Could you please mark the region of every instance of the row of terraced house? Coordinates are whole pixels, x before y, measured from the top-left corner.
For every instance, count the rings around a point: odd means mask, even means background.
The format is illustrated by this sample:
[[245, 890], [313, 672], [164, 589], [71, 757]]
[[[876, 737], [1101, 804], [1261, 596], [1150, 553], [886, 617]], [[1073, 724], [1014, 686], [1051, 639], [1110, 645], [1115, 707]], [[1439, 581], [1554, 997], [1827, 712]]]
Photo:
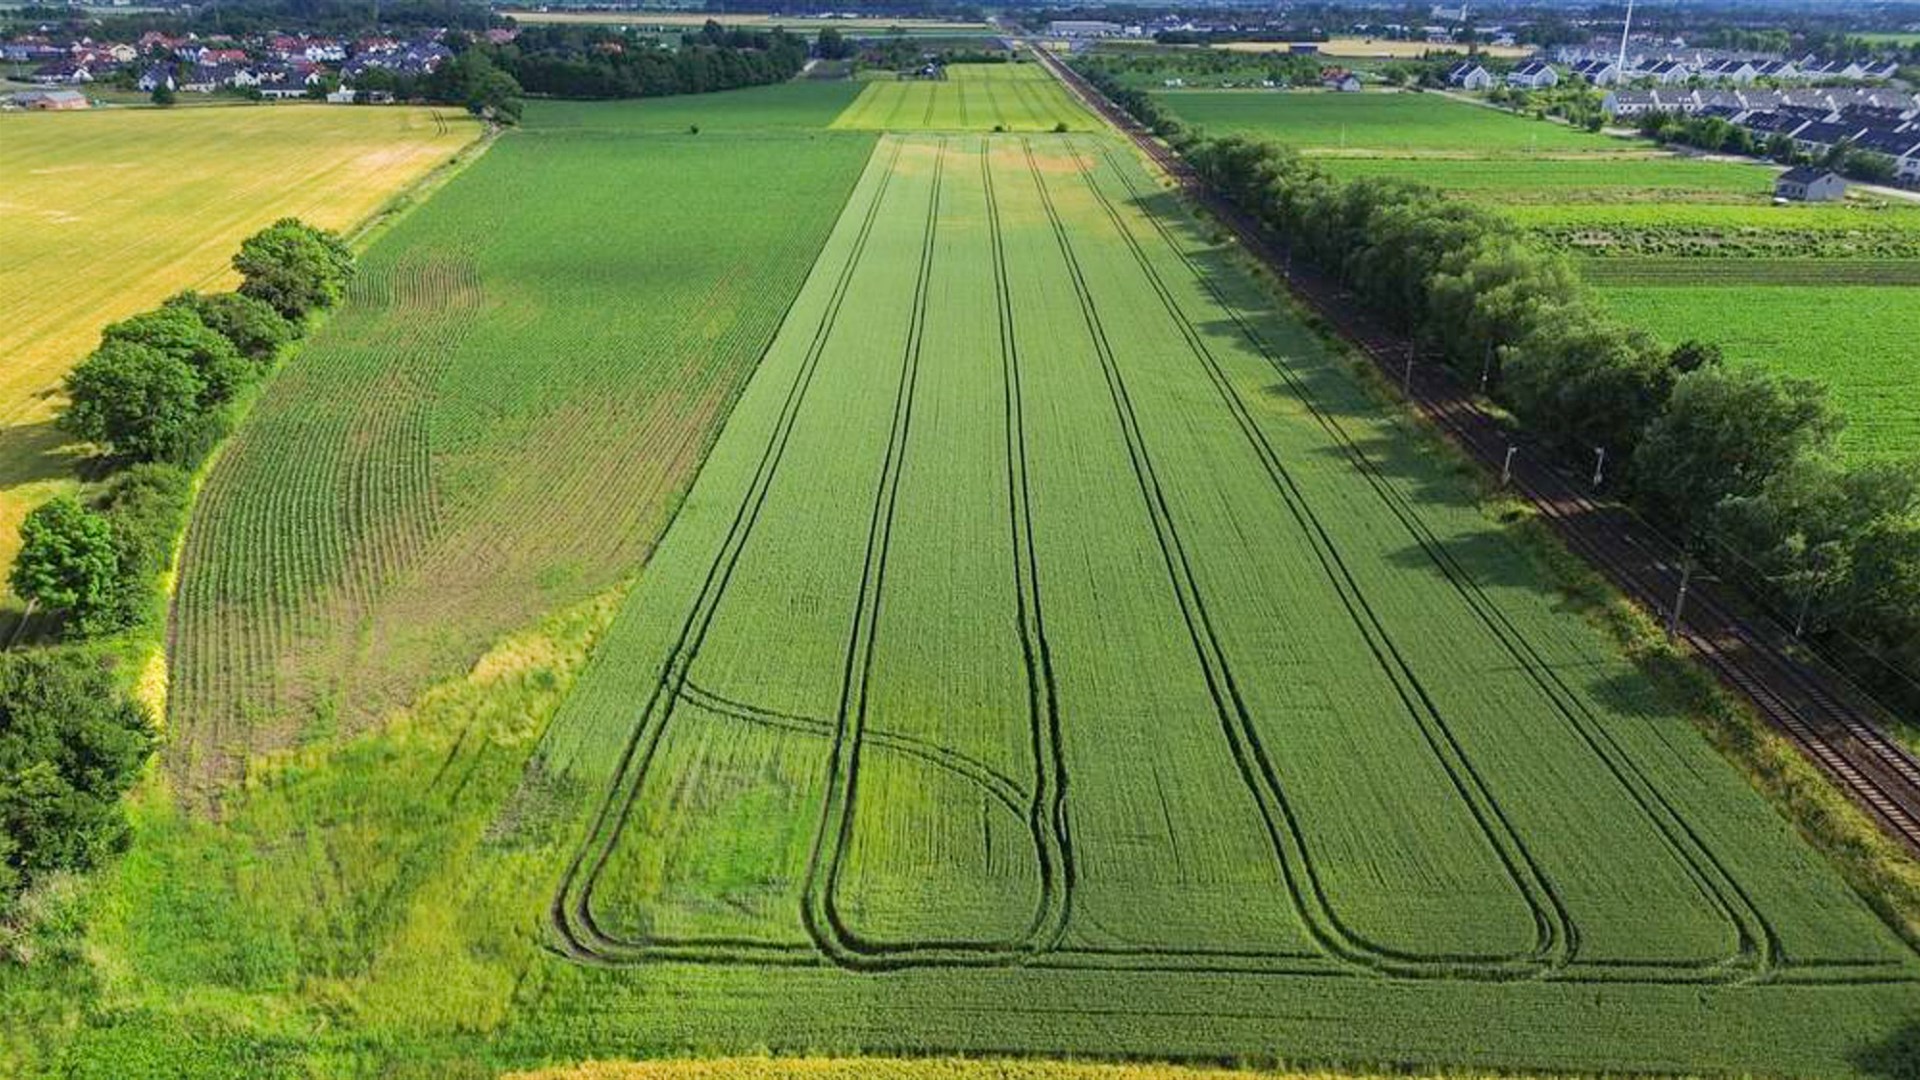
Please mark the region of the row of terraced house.
[[1776, 91], [1754, 90], [1616, 90], [1605, 95], [1602, 109], [1616, 118], [1635, 118], [1653, 112], [1692, 117], [1714, 117], [1747, 131], [1757, 145], [1769, 144], [1776, 136], [1790, 140], [1797, 152], [1818, 158], [1841, 146], [1885, 156], [1892, 161], [1896, 183], [1920, 187], [1920, 93], [1887, 89], [1811, 89]]
[[[31, 80], [45, 86], [77, 86], [115, 79], [127, 72], [137, 73], [133, 84], [144, 93], [162, 87], [181, 92], [210, 92], [221, 89], [253, 90], [266, 97], [304, 97], [335, 85], [352, 86], [357, 76], [374, 68], [412, 76], [427, 74], [453, 55], [436, 32], [409, 40], [374, 35], [355, 39], [276, 33], [239, 39], [178, 37], [149, 30], [136, 43], [96, 41], [86, 38], [58, 42], [43, 34], [27, 34], [0, 43], [0, 61], [35, 65]], [[486, 32], [495, 44], [512, 40], [515, 30], [497, 29]]]

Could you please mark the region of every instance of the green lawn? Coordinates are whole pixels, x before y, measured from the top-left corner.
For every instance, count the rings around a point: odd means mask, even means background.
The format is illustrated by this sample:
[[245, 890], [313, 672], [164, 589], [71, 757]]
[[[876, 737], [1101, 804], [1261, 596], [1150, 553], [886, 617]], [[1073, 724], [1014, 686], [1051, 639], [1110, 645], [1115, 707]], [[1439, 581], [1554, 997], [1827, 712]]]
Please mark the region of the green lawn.
[[1609, 285], [1602, 290], [1609, 303], [1628, 320], [1673, 341], [1694, 337], [1722, 344], [1730, 359], [1824, 382], [1849, 422], [1840, 445], [1855, 458], [1911, 456], [1920, 452], [1920, 310], [1920, 288], [1812, 283], [1773, 285]]

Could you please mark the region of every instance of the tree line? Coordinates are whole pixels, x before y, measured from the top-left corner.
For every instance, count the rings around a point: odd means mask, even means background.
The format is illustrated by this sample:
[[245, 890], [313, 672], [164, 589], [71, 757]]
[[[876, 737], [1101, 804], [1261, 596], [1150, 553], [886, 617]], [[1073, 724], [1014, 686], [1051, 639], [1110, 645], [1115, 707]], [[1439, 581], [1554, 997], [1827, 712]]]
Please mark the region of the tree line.
[[499, 46], [475, 46], [528, 93], [575, 99], [639, 98], [708, 92], [783, 82], [799, 74], [809, 55], [807, 39], [778, 29], [762, 31], [723, 27], [710, 19], [700, 30], [684, 36], [678, 49], [664, 47], [652, 37], [608, 27], [555, 25], [523, 28], [515, 41]]
[[1151, 98], [1094, 70], [1088, 79], [1176, 148], [1209, 186], [1257, 220], [1296, 255], [1321, 268], [1359, 295], [1371, 310], [1501, 403], [1539, 440], [1588, 461], [1604, 450], [1610, 488], [1648, 516], [1681, 536], [1694, 553], [1832, 646], [1868, 684], [1910, 705], [1920, 704], [1911, 672], [1920, 672], [1920, 460], [1851, 465], [1840, 458], [1834, 444], [1843, 422], [1818, 383], [1770, 374], [1757, 366], [1723, 364], [1716, 348], [1690, 341], [1671, 348], [1615, 318], [1587, 293], [1565, 256], [1545, 250], [1509, 219], [1416, 183], [1378, 178], [1337, 181], [1291, 148], [1237, 137], [1213, 138], [1186, 129]]
[[21, 892], [51, 873], [86, 870], [125, 845], [127, 825], [120, 803], [157, 741], [152, 720], [112, 674], [110, 637], [123, 631], [158, 626], [165, 618], [164, 580], [188, 516], [195, 470], [232, 425], [244, 393], [282, 360], [302, 335], [313, 314], [338, 302], [355, 267], [352, 256], [337, 237], [288, 217], [245, 240], [232, 262], [243, 278], [239, 291], [209, 294], [186, 292], [105, 329], [99, 347], [69, 372], [60, 427], [93, 446], [105, 480], [92, 498], [57, 497], [30, 512], [20, 527], [21, 547], [9, 576], [14, 591], [57, 621], [61, 645], [0, 653], [0, 918], [7, 915]]

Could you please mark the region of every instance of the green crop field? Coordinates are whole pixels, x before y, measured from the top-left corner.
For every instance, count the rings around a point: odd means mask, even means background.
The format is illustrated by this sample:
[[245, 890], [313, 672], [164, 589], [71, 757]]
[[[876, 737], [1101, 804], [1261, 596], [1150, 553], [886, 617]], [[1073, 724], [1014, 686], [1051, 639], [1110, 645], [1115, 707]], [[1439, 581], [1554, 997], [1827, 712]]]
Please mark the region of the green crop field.
[[[870, 137], [792, 130], [735, 137], [650, 132], [666, 105], [553, 106], [535, 106], [526, 132], [508, 139], [370, 253], [344, 307], [273, 386], [213, 471], [188, 537], [174, 629], [171, 772], [182, 785], [240, 774], [250, 755], [370, 721], [432, 680], [459, 672], [488, 641], [551, 608], [603, 589], [638, 565], [798, 285], [870, 145]], [[678, 113], [766, 124], [770, 95], [750, 92], [681, 109]], [[804, 85], [790, 116], [816, 127], [842, 102]], [[769, 191], [762, 180], [777, 172], [786, 182]]]
[[1093, 130], [1099, 122], [1037, 63], [951, 64], [944, 79], [866, 82], [860, 95], [833, 124], [835, 128], [908, 131], [1051, 131], [1062, 125], [1072, 131]]
[[1238, 134], [1271, 138], [1308, 152], [1327, 151], [1455, 154], [1463, 156], [1521, 156], [1538, 152], [1613, 154], [1631, 145], [1609, 137], [1571, 129], [1563, 124], [1525, 119], [1497, 110], [1472, 106], [1435, 94], [1376, 92], [1353, 94], [1314, 91], [1210, 90], [1170, 90], [1154, 95], [1184, 120], [1214, 135]]
[[[797, 1076], [1037, 1076], [953, 1055], [1296, 1063], [1418, 1071], [1784, 1075], [1856, 1080], [1884, 1074], [1920, 1030], [1920, 946], [1842, 878], [1711, 744], [1680, 702], [1556, 587], [1536, 547], [1488, 514], [1474, 485], [1146, 169], [1113, 135], [830, 132], [857, 88], [798, 85], [693, 101], [530, 106], [525, 124], [374, 243], [347, 303], [277, 377], [214, 468], [188, 534], [174, 624], [171, 747], [132, 805], [131, 848], [91, 880], [37, 896], [46, 918], [9, 948], [41, 959], [0, 965], [0, 1072], [55, 1076], [479, 1076], [617, 1059], [732, 1054], [901, 1055], [917, 1063], [797, 1065]], [[730, 1066], [585, 1066], [553, 1076], [772, 1075]], [[1171, 1076], [1151, 1066], [1074, 1075]]]
[[1423, 183], [1474, 198], [1496, 199], [1503, 205], [1525, 202], [1557, 205], [1632, 202], [1733, 202], [1764, 203], [1771, 198], [1775, 169], [1758, 165], [1703, 161], [1662, 153], [1629, 156], [1625, 153], [1598, 158], [1563, 156], [1491, 162], [1476, 158], [1324, 156], [1317, 162], [1327, 173], [1342, 179], [1377, 176]]
[[1726, 284], [1673, 281], [1665, 284], [1607, 285], [1603, 291], [1611, 305], [1630, 321], [1673, 341], [1696, 338], [1721, 344], [1731, 359], [1762, 364], [1778, 372], [1823, 381], [1849, 421], [1841, 440], [1843, 450], [1856, 457], [1912, 456], [1920, 445], [1920, 306], [1920, 290], [1911, 286], [1843, 284], [1816, 273], [1800, 283]]

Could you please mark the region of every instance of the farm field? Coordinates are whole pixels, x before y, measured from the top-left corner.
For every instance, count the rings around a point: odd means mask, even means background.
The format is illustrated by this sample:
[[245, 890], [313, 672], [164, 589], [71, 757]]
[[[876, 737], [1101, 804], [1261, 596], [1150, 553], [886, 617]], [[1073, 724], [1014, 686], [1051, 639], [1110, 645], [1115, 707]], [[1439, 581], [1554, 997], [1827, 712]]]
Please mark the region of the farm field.
[[[992, 984], [1063, 1002], [1085, 978], [1125, 981], [1107, 1001], [1141, 1024], [1171, 1001], [1225, 992], [1259, 1011], [1305, 992], [1336, 1012], [1402, 979], [1432, 1008], [1487, 981], [1525, 983], [1517, 996], [1602, 993], [1629, 1010], [1690, 985], [1721, 1009], [1752, 998], [1711, 988], [1763, 977], [1779, 993], [1865, 1001], [1920, 975], [1913, 952], [1845, 890], [1677, 717], [1662, 712], [1577, 619], [1556, 613], [1513, 550], [1429, 473], [1299, 327], [1270, 315], [1189, 235], [1133, 160], [1106, 139], [887, 139], [658, 553], [544, 740], [539, 759], [559, 781], [609, 792], [554, 905], [563, 947], [582, 960], [644, 972], [697, 963], [810, 987], [819, 963], [954, 989]], [[1553, 1061], [1579, 1061], [1595, 1033], [1557, 1031]]]
[[[1466, 51], [1464, 46], [1434, 44], [1420, 41], [1342, 37], [1334, 37], [1323, 41], [1305, 43], [1315, 45], [1321, 55], [1349, 58], [1414, 58]], [[1286, 52], [1290, 43], [1241, 41], [1218, 43], [1211, 47], [1225, 51], [1251, 53]], [[1529, 49], [1512, 46], [1481, 46], [1480, 51], [1485, 55], [1498, 58], [1514, 58], [1528, 55]]]
[[795, 32], [833, 27], [848, 32], [885, 31], [892, 28], [929, 31], [987, 30], [986, 23], [954, 20], [873, 17], [827, 18], [772, 13], [645, 10], [608, 11], [562, 10], [502, 10], [501, 14], [522, 23], [537, 24], [545, 23], [679, 27], [700, 27], [711, 19], [724, 25], [763, 29], [782, 27]]
[[295, 104], [259, 107], [0, 115], [0, 141], [8, 167], [0, 175], [0, 323], [0, 539], [0, 562], [11, 563], [22, 516], [73, 481], [65, 437], [52, 427], [60, 382], [66, 371], [97, 345], [100, 329], [186, 288], [228, 288], [234, 280], [228, 262], [244, 237], [282, 216], [295, 215], [319, 226], [348, 230], [480, 135], [479, 125], [456, 112], [421, 108], [347, 109]]
[[[815, 108], [772, 109], [769, 95], [744, 93], [736, 103], [753, 133], [657, 134], [653, 104], [530, 106], [527, 124], [370, 250], [343, 306], [265, 393], [210, 475], [187, 537], [173, 629], [170, 773], [178, 792], [215, 791], [267, 751], [354, 730], [467, 665], [489, 641], [547, 611], [598, 593], [631, 574], [645, 555], [801, 280], [869, 149], [871, 137], [817, 132], [836, 104], [803, 92]], [[715, 94], [697, 115], [722, 115], [730, 102]], [[785, 133], [763, 127], [777, 113], [791, 121]], [[776, 170], [787, 182], [769, 192], [761, 181]]]
[[1485, 158], [1399, 157], [1327, 154], [1316, 161], [1328, 174], [1344, 180], [1375, 176], [1423, 183], [1472, 198], [1495, 198], [1504, 206], [1524, 202], [1546, 205], [1660, 202], [1762, 203], [1770, 198], [1774, 168], [1730, 162], [1706, 162], [1651, 150], [1637, 157], [1626, 153], [1597, 157], [1583, 154], [1539, 155], [1524, 161], [1505, 160], [1490, 166]]
[[956, 64], [948, 66], [945, 80], [868, 81], [857, 99], [833, 122], [834, 128], [868, 130], [990, 131], [1027, 132], [1053, 131], [1060, 125], [1071, 131], [1095, 130], [1099, 122], [1037, 63], [1004, 63], [1000, 64]]
[[1580, 257], [1581, 274], [1607, 294], [1622, 315], [1672, 342], [1693, 338], [1719, 341], [1732, 356], [1826, 382], [1850, 422], [1842, 441], [1847, 453], [1866, 456], [1911, 453], [1920, 447], [1920, 396], [1913, 394], [1912, 314], [1920, 304], [1920, 205], [1857, 199], [1840, 205], [1771, 206], [1771, 166], [1668, 154], [1645, 144], [1556, 127], [1561, 136], [1596, 148], [1586, 154], [1560, 147], [1515, 157], [1512, 150], [1543, 125], [1434, 95], [1172, 91], [1157, 95], [1184, 119], [1197, 122], [1218, 99], [1269, 103], [1252, 132], [1307, 149], [1327, 173], [1341, 179], [1377, 176], [1428, 184], [1498, 209], [1547, 245]]
[[[501, 493], [573, 550], [594, 551], [581, 501], [609, 522], [632, 498], [662, 500], [664, 444], [617, 440], [581, 402], [602, 395], [639, 439], [656, 415], [611, 377], [651, 386], [660, 311], [716, 312], [635, 271], [673, 261], [686, 279], [731, 280], [723, 256], [685, 254], [661, 203], [704, 230], [707, 251], [729, 243], [710, 157], [752, 167], [762, 152], [840, 176], [832, 210], [797, 205], [817, 239], [745, 365], [731, 347], [694, 347], [712, 378], [746, 387], [633, 590], [581, 572], [575, 602], [457, 666], [423, 667], [381, 725], [314, 723], [296, 740], [265, 738], [212, 817], [158, 784], [134, 806], [136, 842], [84, 901], [83, 969], [0, 965], [0, 1051], [57, 1075], [487, 1073], [581, 1060], [724, 1051], [1058, 1053], [1592, 1073], [1619, 1069], [1847, 1076], [1900, 1039], [1920, 961], [1600, 635], [1562, 603], [1456, 474], [1396, 424], [1310, 331], [1282, 313], [1114, 138], [1092, 136], [675, 136], [609, 137], [623, 105], [574, 136], [542, 131], [542, 112], [373, 246], [365, 288], [273, 390], [223, 464], [267, 460], [267, 418], [303, 423], [309, 445], [403, 445], [377, 428], [426, 428], [443, 506]], [[396, 620], [504, 626], [510, 614], [482, 592], [525, 585], [514, 524], [384, 510], [409, 482], [336, 453], [331, 476], [357, 476], [355, 534], [300, 509], [308, 485], [284, 450], [248, 484], [287, 493], [283, 519], [315, 521], [308, 542], [243, 509], [238, 474], [196, 522], [250, 521], [249, 581], [307, 551], [371, 599], [370, 679], [384, 680]], [[617, 318], [610, 289], [646, 290], [645, 315], [610, 327], [633, 352], [560, 332], [561, 301], [533, 286], [563, 236], [582, 303]], [[355, 395], [376, 337], [398, 341], [377, 363], [427, 421], [371, 416], [350, 431], [302, 402]], [[539, 378], [569, 422], [571, 456], [542, 453], [526, 360], [558, 353], [615, 369], [601, 382], [545, 360]], [[480, 315], [430, 378], [411, 343], [446, 333], [445, 307]], [[650, 257], [592, 198], [617, 171]], [[226, 645], [256, 621], [208, 639], [182, 617], [182, 655], [223, 650], [236, 671], [259, 663]], [[456, 552], [492, 572], [482, 584], [414, 556], [465, 534]], [[485, 444], [466, 429], [524, 413], [518, 442]], [[337, 615], [290, 587], [281, 626]], [[302, 365], [323, 365], [328, 394], [284, 390]], [[580, 199], [513, 199], [531, 173]], [[413, 580], [442, 582], [431, 606], [392, 606]], [[551, 502], [499, 482], [520, 459]], [[477, 347], [517, 327], [515, 368]], [[598, 481], [580, 496], [573, 458]]]
[[1841, 283], [1811, 274], [1799, 284], [1709, 284], [1687, 283], [1606, 285], [1601, 291], [1611, 306], [1629, 321], [1674, 342], [1694, 337], [1721, 345], [1731, 360], [1761, 364], [1781, 373], [1823, 381], [1849, 421], [1840, 442], [1847, 455], [1860, 458], [1912, 456], [1920, 447], [1920, 355], [1912, 345], [1920, 336], [1920, 292], [1910, 284], [1886, 286]]
[[1316, 91], [1234, 90], [1165, 90], [1154, 95], [1184, 120], [1214, 135], [1236, 134], [1270, 138], [1309, 153], [1366, 151], [1374, 155], [1437, 153], [1441, 155], [1492, 157], [1523, 156], [1538, 152], [1612, 154], [1644, 147], [1550, 122], [1527, 120], [1493, 109], [1478, 108], [1435, 94], [1378, 91], [1353, 94]]

